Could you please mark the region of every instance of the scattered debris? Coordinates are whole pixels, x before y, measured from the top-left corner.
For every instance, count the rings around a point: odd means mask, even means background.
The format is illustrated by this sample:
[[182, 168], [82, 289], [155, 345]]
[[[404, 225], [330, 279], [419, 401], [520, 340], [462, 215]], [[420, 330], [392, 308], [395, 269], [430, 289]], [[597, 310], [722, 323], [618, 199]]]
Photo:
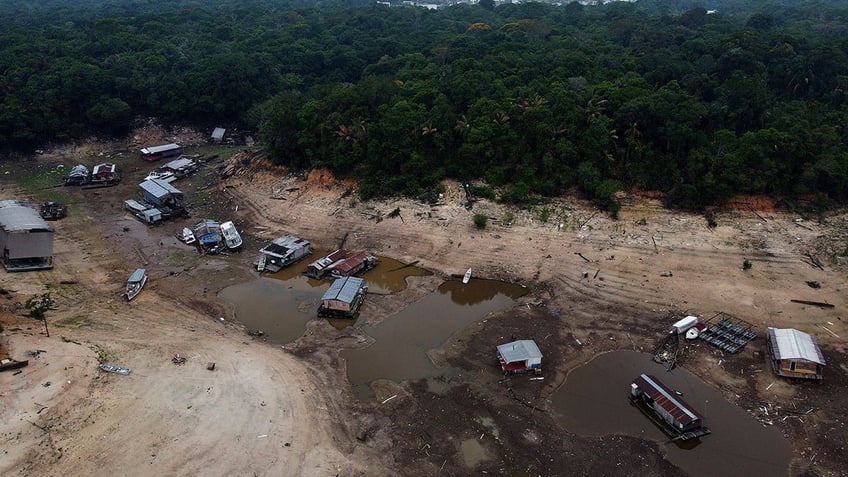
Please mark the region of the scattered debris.
[[825, 308], [834, 308], [835, 305], [825, 302], [821, 302], [805, 300], [794, 299], [789, 300], [794, 303], [804, 304], [814, 306]]
[[9, 358], [5, 358], [0, 361], [0, 371], [3, 371], [17, 369], [24, 367], [28, 365], [28, 360], [19, 361]]
[[821, 288], [821, 286], [819, 282], [817, 281], [807, 281], [805, 282], [810, 288], [817, 289]]
[[186, 361], [186, 357], [182, 356], [183, 355], [176, 353], [172, 358], [172, 363], [176, 365], [181, 365], [185, 363]]
[[208, 362], [206, 366], [206, 369], [210, 371], [214, 371], [216, 366], [216, 363], [214, 362]]
[[673, 273], [669, 271], [667, 271], [660, 273], [661, 278], [662, 277], [672, 277], [673, 275]]

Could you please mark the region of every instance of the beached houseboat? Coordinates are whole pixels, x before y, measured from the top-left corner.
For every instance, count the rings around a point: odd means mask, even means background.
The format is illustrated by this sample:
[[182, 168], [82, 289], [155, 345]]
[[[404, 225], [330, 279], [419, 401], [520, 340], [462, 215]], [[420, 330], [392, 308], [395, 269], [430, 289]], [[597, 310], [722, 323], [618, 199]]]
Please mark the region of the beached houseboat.
[[321, 298], [321, 303], [318, 309], [318, 316], [325, 317], [354, 317], [362, 304], [367, 288], [363, 279], [354, 277], [343, 277], [335, 280]]
[[37, 211], [24, 202], [13, 200], [1, 200], [0, 205], [0, 259], [7, 272], [53, 269], [53, 253], [54, 231], [40, 215]]
[[770, 327], [767, 329], [768, 335], [768, 345], [774, 370], [777, 375], [785, 377], [821, 380], [825, 361], [815, 338], [811, 335], [795, 329], [781, 329]]
[[185, 177], [197, 171], [199, 167], [198, 163], [191, 157], [182, 156], [163, 165], [159, 170], [172, 173], [176, 179]]
[[276, 272], [298, 261], [311, 254], [311, 244], [307, 240], [288, 234], [280, 237], [264, 247], [260, 250], [261, 256], [259, 262], [264, 270], [272, 272]]
[[118, 172], [116, 164], [112, 163], [102, 163], [94, 166], [92, 170], [90, 181], [93, 184], [103, 186], [115, 185], [119, 182], [121, 178]]
[[181, 147], [177, 144], [168, 144], [144, 148], [143, 147], [140, 151], [144, 160], [151, 161], [155, 161], [163, 158], [179, 156], [182, 152]]
[[326, 274], [328, 274], [333, 265], [344, 260], [348, 253], [343, 249], [338, 249], [316, 260], [309, 264], [306, 271], [306, 275], [312, 278], [319, 279], [324, 278]]
[[519, 340], [497, 346], [497, 357], [504, 374], [521, 374], [532, 372], [537, 374], [541, 373], [541, 366], [542, 354], [534, 340]]
[[377, 262], [377, 258], [365, 251], [361, 251], [355, 253], [336, 263], [330, 266], [330, 275], [336, 278], [351, 276], [364, 272], [373, 268]]
[[697, 438], [709, 434], [710, 430], [705, 426], [701, 415], [695, 411], [683, 400], [681, 396], [667, 387], [652, 375], [642, 374], [630, 384], [630, 401], [656, 423], [675, 440], [687, 440]]
[[73, 167], [69, 173], [64, 180], [65, 185], [83, 185], [89, 182], [90, 178], [90, 173], [88, 167], [84, 165], [80, 164]]

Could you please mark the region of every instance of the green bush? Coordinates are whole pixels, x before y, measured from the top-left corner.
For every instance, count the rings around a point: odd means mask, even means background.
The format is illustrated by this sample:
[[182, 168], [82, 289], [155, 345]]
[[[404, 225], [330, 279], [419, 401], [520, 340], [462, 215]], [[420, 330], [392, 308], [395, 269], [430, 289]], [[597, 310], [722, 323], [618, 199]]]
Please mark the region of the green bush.
[[479, 229], [485, 229], [486, 226], [488, 221], [488, 217], [486, 215], [482, 214], [475, 214], [473, 218], [474, 225]]

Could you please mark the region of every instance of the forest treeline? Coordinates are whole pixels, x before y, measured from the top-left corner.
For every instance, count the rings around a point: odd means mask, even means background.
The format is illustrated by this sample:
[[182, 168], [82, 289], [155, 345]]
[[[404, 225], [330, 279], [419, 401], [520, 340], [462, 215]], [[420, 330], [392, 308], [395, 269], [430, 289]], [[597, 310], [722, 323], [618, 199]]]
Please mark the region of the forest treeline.
[[456, 5], [440, 10], [348, 2], [217, 1], [46, 1], [42, 3], [11, 1], [0, 7], [5, 19], [0, 26], [0, 149], [23, 150], [93, 134], [124, 135], [138, 116], [153, 116], [171, 124], [232, 125], [255, 128], [274, 161], [297, 168], [326, 167], [341, 176], [357, 177], [363, 197], [395, 195], [433, 196], [441, 178], [482, 179], [497, 190], [501, 200], [522, 203], [577, 187], [602, 203], [624, 188], [663, 191], [677, 206], [698, 207], [741, 193], [845, 201], [848, 197], [848, 34], [848, 2], [656, 1], [585, 6], [575, 3], [560, 6], [544, 3]]

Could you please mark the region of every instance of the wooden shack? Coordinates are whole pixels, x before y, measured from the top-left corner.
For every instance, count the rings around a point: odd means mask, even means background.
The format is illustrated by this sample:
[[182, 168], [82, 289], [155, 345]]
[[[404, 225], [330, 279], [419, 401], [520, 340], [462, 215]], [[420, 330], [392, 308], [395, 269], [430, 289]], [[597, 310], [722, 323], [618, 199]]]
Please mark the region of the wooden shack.
[[310, 241], [295, 236], [286, 234], [279, 237], [269, 244], [264, 247], [260, 250], [261, 255], [259, 262], [263, 270], [267, 270], [271, 272], [276, 272], [304, 258], [312, 253]]
[[821, 380], [825, 361], [815, 338], [809, 334], [793, 329], [781, 329], [768, 327], [768, 344], [773, 367], [776, 374], [784, 377]]
[[321, 298], [321, 303], [318, 309], [318, 316], [325, 317], [354, 317], [362, 303], [364, 296], [367, 291], [367, 287], [363, 279], [354, 277], [345, 277], [335, 280]]

